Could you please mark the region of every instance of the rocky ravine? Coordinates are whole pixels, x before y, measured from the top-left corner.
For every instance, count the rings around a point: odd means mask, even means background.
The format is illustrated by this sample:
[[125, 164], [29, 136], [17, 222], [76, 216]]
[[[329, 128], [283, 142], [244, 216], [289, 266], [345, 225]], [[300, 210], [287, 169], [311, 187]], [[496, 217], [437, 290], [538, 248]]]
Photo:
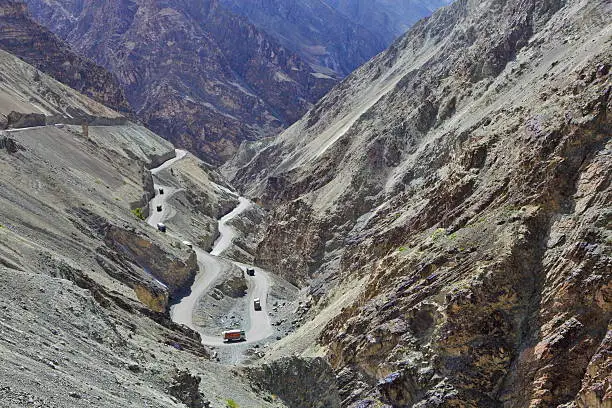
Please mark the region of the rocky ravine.
[[279, 45], [274, 39], [256, 28], [245, 19], [232, 14], [219, 5], [217, 0], [164, 2], [107, 0], [102, 7], [97, 1], [76, 2], [69, 0], [28, 0], [27, 4], [35, 18], [71, 44], [75, 49], [94, 60], [116, 75], [139, 118], [152, 130], [212, 163], [219, 163], [229, 158], [243, 140], [254, 140], [275, 134], [298, 119], [337, 82], [331, 78], [318, 74], [296, 54]]
[[[105, 122], [122, 116], [57, 82], [5, 51], [0, 51], [0, 67], [4, 80], [0, 89], [0, 115], [9, 116], [18, 111], [22, 117], [44, 119], [33, 126], [2, 130], [0, 137], [0, 397], [2, 407], [123, 407], [132, 406], [201, 408], [207, 406], [223, 408], [231, 398], [241, 407], [284, 407], [264, 390], [255, 392], [241, 371], [211, 362], [211, 351], [202, 345], [200, 336], [189, 328], [172, 323], [167, 312], [169, 303], [191, 285], [198, 270], [195, 253], [168, 236], [160, 233], [143, 222], [148, 211], [145, 205], [154, 193], [150, 170], [174, 156], [174, 146], [141, 126], [128, 122], [97, 125], [45, 125], [46, 120], [70, 119], [69, 112], [87, 115], [88, 120]], [[206, 185], [192, 185], [194, 197], [214, 195], [214, 191], [198, 191]], [[213, 212], [220, 213], [222, 198], [218, 198]]]
[[255, 262], [307, 288], [318, 303], [301, 329], [278, 345], [269, 358], [287, 351], [323, 355], [336, 371], [343, 406], [375, 406], [381, 402], [395, 406], [608, 407], [611, 400], [609, 376], [611, 297], [610, 208], [610, 124], [611, 4], [605, 1], [477, 1], [461, 0], [421, 22], [383, 53], [341, 83], [301, 120], [257, 153], [242, 152], [226, 170], [249, 196], [267, 205], [273, 220], [258, 247]]

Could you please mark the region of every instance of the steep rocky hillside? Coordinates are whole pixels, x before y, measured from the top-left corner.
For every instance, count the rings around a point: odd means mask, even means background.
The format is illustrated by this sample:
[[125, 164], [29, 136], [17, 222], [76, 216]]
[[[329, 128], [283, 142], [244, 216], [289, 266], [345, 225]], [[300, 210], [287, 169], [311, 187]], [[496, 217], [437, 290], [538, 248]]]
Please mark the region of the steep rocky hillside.
[[244, 150], [227, 169], [239, 186], [269, 207], [272, 222], [258, 248], [256, 262], [309, 289], [317, 305], [299, 332], [280, 342], [270, 355], [286, 350], [323, 355], [337, 372], [343, 406], [376, 406], [381, 402], [400, 407], [528, 407], [602, 407], [610, 405], [610, 321], [612, 308], [611, 199], [611, 115], [612, 5], [606, 0], [563, 1], [459, 0], [413, 27], [406, 35], [335, 88], [304, 117], [258, 153]]
[[335, 82], [332, 78], [317, 73], [297, 55], [280, 46], [277, 42], [242, 18], [229, 13], [218, 4], [217, 0], [195, 1], [154, 2], [138, 0], [119, 1], [27, 0], [34, 17], [71, 44], [75, 49], [99, 63], [117, 76], [138, 116], [149, 128], [175, 143], [212, 162], [220, 162], [231, 156], [242, 140], [254, 140], [275, 134], [302, 116]]
[[420, 19], [429, 15], [438, 8], [450, 4], [453, 0], [325, 0], [325, 2], [354, 22], [381, 36], [389, 43], [399, 36], [403, 34], [414, 24]]
[[86, 59], [75, 54], [70, 47], [48, 30], [32, 20], [27, 12], [26, 5], [20, 1], [6, 0], [0, 0], [0, 48], [5, 50], [17, 56], [63, 83], [105, 105], [123, 112], [129, 112], [131, 109], [117, 78], [101, 67]]
[[[284, 406], [254, 392], [238, 372], [211, 362], [211, 351], [202, 345], [200, 335], [169, 320], [168, 304], [191, 285], [198, 270], [195, 252], [169, 235], [158, 232], [141, 219], [148, 214], [146, 205], [154, 192], [150, 169], [175, 156], [174, 146], [143, 127], [129, 122], [117, 113], [63, 85], [10, 54], [0, 50], [0, 117], [8, 119], [10, 129], [0, 131], [0, 406], [10, 408], [30, 406], [55, 408], [74, 407], [225, 407], [229, 398], [241, 406], [274, 407]], [[215, 218], [227, 207], [223, 195], [211, 189], [211, 184], [202, 180], [190, 186], [191, 196], [208, 198], [207, 208], [191, 210], [188, 214], [206, 223], [206, 213]], [[214, 230], [201, 239], [213, 240]]]
[[335, 77], [344, 77], [389, 45], [386, 38], [374, 31], [367, 30], [321, 0], [259, 0], [255, 1], [221, 0], [222, 4], [234, 12], [245, 16], [258, 27], [277, 38], [281, 44], [299, 54], [317, 70]]

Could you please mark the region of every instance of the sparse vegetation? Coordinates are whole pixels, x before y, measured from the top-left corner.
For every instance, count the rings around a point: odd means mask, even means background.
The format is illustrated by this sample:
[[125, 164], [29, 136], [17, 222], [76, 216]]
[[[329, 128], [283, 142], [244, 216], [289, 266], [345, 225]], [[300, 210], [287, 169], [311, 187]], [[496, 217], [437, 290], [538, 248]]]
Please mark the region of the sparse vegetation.
[[142, 220], [145, 220], [145, 218], [143, 210], [141, 207], [138, 207], [132, 210], [131, 209], [132, 214], [133, 214], [138, 218]]
[[226, 407], [229, 408], [239, 408], [239, 405], [232, 399], [227, 399], [226, 402]]
[[446, 229], [444, 228], [439, 228], [431, 235], [431, 239], [435, 241], [436, 241], [444, 235], [446, 234]]

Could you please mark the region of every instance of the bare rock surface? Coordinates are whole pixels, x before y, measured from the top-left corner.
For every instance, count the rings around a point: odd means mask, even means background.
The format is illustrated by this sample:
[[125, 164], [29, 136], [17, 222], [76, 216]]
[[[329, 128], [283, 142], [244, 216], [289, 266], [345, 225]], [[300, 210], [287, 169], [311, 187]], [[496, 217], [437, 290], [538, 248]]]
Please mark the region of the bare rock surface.
[[356, 23], [324, 1], [316, 0], [267, 0], [246, 2], [238, 0], [221, 0], [221, 4], [237, 14], [245, 16], [255, 25], [279, 40], [281, 44], [301, 56], [314, 69], [321, 75], [326, 75], [338, 78], [342, 78], [385, 48], [391, 40], [375, 31], [371, 31]]
[[[72, 118], [103, 118], [125, 122], [122, 115], [56, 81], [13, 55], [0, 49], [0, 71], [2, 75], [2, 80], [0, 90], [0, 113], [5, 119], [4, 129], [13, 122], [23, 120], [30, 121], [21, 123], [19, 127], [45, 125], [47, 120], [55, 117], [66, 120]], [[7, 118], [15, 111], [11, 120]], [[29, 119], [24, 118], [25, 115], [30, 115]], [[45, 121], [41, 121], [44, 115]]]
[[306, 116], [255, 155], [238, 155], [249, 163], [235, 173], [234, 182], [270, 210], [270, 222], [254, 261], [308, 290], [317, 303], [311, 320], [272, 348], [268, 358], [290, 351], [308, 355], [323, 355], [338, 373], [343, 373], [342, 406], [531, 406], [605, 406], [611, 398], [600, 377], [610, 320], [610, 162], [611, 34], [609, 1], [542, 1], [458, 1], [422, 21], [384, 52], [359, 69], [320, 101]]

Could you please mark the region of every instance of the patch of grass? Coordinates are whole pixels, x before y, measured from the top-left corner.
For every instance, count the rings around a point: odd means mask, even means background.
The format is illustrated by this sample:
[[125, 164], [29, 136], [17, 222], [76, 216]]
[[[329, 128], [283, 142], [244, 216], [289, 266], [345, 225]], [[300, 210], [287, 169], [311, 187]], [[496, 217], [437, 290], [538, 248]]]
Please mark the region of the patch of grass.
[[229, 408], [239, 408], [239, 405], [232, 399], [228, 399], [224, 402], [226, 402], [226, 407]]
[[138, 207], [132, 210], [131, 209], [132, 214], [133, 214], [138, 218], [142, 220], [145, 220], [145, 217], [142, 208]]

